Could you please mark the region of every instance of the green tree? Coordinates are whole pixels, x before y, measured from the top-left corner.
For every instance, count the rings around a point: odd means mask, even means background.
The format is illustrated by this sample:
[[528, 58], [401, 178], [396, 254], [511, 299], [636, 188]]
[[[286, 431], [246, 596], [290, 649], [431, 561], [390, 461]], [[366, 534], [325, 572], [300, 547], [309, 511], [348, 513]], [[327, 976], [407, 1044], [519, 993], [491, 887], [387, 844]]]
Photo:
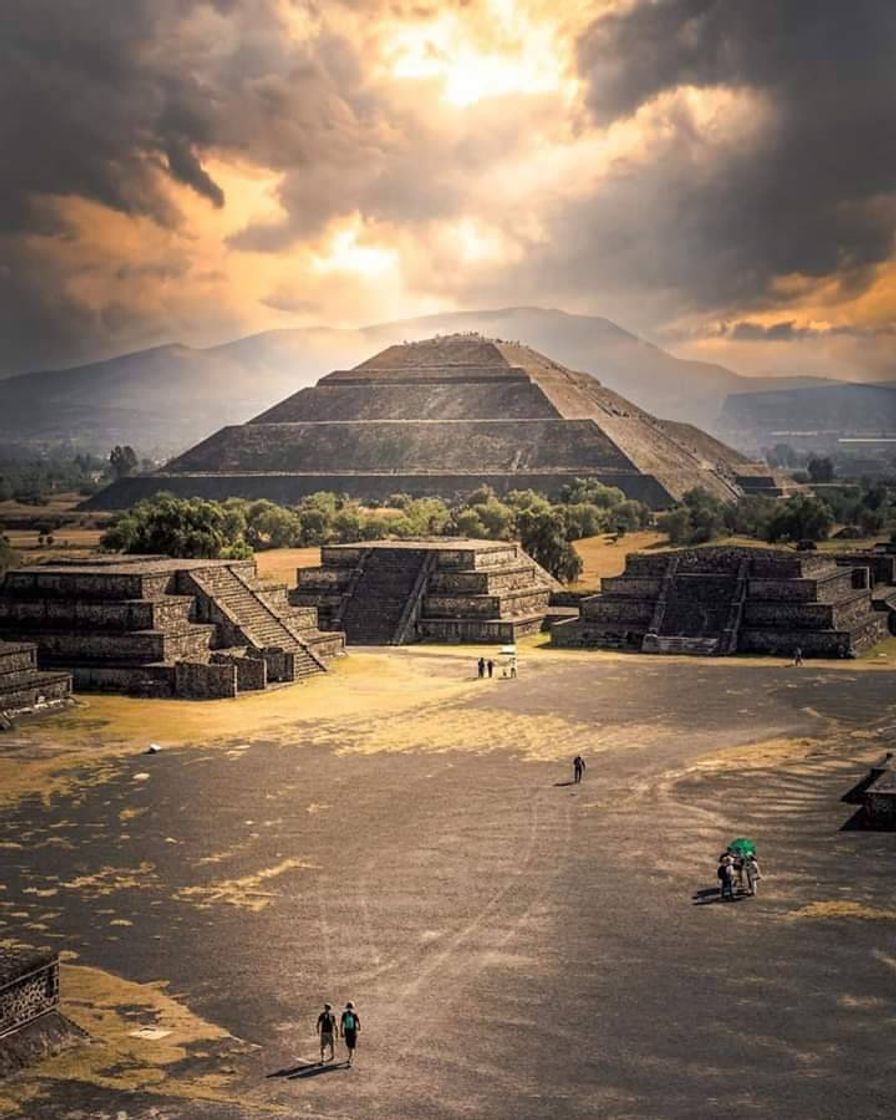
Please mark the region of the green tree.
[[803, 540], [821, 540], [828, 536], [834, 520], [831, 509], [825, 501], [810, 493], [799, 493], [777, 504], [776, 510], [769, 523], [767, 531], [767, 539], [771, 542], [782, 540], [798, 541]]
[[561, 502], [568, 504], [588, 503], [602, 509], [614, 509], [626, 501], [624, 492], [617, 487], [609, 486], [594, 478], [575, 478], [573, 482], [565, 485], [561, 488], [560, 497]]
[[522, 547], [538, 563], [557, 579], [567, 583], [574, 582], [581, 575], [583, 562], [567, 538], [567, 524], [563, 509], [556, 507], [546, 510], [528, 509], [521, 511], [518, 517], [518, 528]]
[[832, 460], [828, 457], [819, 457], [813, 456], [809, 458], [807, 466], [809, 477], [812, 483], [829, 483], [833, 481], [834, 477], [834, 466]]
[[570, 541], [595, 536], [607, 530], [610, 516], [606, 508], [600, 508], [596, 505], [589, 502], [570, 503], [563, 507], [567, 526], [567, 537]]
[[120, 479], [134, 475], [138, 467], [138, 458], [133, 448], [129, 445], [115, 445], [109, 455], [109, 463], [115, 478]]
[[691, 542], [692, 523], [689, 510], [683, 506], [678, 506], [660, 514], [657, 519], [657, 525], [660, 531], [668, 536], [669, 542], [676, 547]]
[[185, 558], [244, 558], [251, 555], [251, 549], [242, 534], [241, 519], [235, 511], [226, 509], [222, 504], [197, 498], [187, 499], [164, 493], [137, 503], [105, 532], [100, 542], [103, 549], [138, 554], [159, 554]]
[[244, 514], [246, 539], [253, 549], [260, 549], [294, 547], [298, 544], [301, 536], [302, 526], [298, 513], [269, 501], [262, 499], [247, 504]]

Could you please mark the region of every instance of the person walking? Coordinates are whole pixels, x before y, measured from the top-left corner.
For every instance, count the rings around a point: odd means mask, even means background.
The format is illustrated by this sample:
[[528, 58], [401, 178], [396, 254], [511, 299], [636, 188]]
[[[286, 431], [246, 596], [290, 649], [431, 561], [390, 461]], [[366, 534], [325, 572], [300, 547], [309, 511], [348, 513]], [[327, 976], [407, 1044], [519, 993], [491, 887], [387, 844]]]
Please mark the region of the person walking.
[[717, 871], [717, 876], [720, 882], [720, 895], [721, 901], [734, 900], [734, 875], [733, 860], [730, 855], [725, 854], [721, 857]]
[[352, 1001], [348, 1001], [341, 1017], [341, 1026], [342, 1034], [348, 1053], [347, 1066], [351, 1067], [353, 1063], [354, 1052], [357, 1045], [357, 1036], [361, 1028], [360, 1020]]
[[517, 657], [513, 655], [510, 662], [510, 677], [513, 679], [517, 677]]
[[755, 853], [752, 853], [745, 857], [744, 862], [744, 869], [746, 877], [748, 894], [752, 896], [756, 896], [758, 888], [757, 885], [761, 875], [760, 868]]
[[490, 680], [493, 676], [494, 670], [495, 665], [493, 660], [489, 659], [486, 664], [487, 668], [488, 677]]
[[803, 655], [801, 647], [797, 646], [794, 651], [793, 662], [794, 667], [803, 665]]
[[333, 1061], [335, 1057], [334, 1041], [338, 1034], [335, 1014], [333, 1012], [331, 1004], [325, 1003], [324, 1008], [317, 1020], [317, 1030], [320, 1040], [320, 1064], [323, 1064], [325, 1049], [328, 1045], [330, 1051], [329, 1060]]
[[586, 766], [585, 761], [581, 755], [576, 755], [573, 761], [574, 779], [574, 784], [579, 784], [582, 780]]
[[478, 671], [478, 675], [479, 679], [483, 679], [485, 675], [486, 667], [485, 657], [480, 657], [477, 664]]

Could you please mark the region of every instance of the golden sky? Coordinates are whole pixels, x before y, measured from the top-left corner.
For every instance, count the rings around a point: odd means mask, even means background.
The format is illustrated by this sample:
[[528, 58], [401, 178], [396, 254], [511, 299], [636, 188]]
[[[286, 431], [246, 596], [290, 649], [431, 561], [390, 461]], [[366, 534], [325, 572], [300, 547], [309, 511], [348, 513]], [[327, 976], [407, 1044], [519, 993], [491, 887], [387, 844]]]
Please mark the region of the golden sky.
[[810, 28], [799, 0], [762, 0], [731, 6], [708, 0], [451, 0], [447, 2], [248, 0], [88, 0], [66, 9], [48, 0], [10, 0], [12, 33], [0, 48], [7, 121], [0, 128], [7, 202], [0, 213], [0, 304], [6, 307], [0, 370], [79, 361], [172, 340], [200, 346], [268, 328], [314, 325], [351, 326], [447, 310], [529, 304], [603, 315], [679, 354], [730, 364], [743, 372], [893, 375], [895, 157], [884, 145], [894, 80], [880, 40], [892, 23], [888, 4], [818, 0]]

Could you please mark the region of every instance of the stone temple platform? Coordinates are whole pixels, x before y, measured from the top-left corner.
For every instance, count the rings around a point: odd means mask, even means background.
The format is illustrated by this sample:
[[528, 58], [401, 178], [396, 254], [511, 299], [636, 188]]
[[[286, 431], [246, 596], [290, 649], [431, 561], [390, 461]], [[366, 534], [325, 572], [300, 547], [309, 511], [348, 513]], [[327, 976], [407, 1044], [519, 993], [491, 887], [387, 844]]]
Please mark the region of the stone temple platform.
[[511, 643], [521, 636], [542, 630], [551, 593], [559, 584], [514, 543], [468, 539], [438, 538], [422, 540], [394, 541], [389, 540], [323, 547], [321, 567], [298, 569], [298, 588], [289, 595], [294, 605], [317, 609], [322, 627], [344, 630], [348, 643], [394, 645], [417, 641], [489, 643]]
[[710, 547], [628, 555], [623, 575], [603, 579], [600, 594], [582, 599], [579, 618], [553, 624], [552, 643], [560, 646], [637, 649], [645, 652], [711, 654], [760, 653], [789, 656], [799, 646], [804, 656], [845, 657], [871, 647], [887, 633], [887, 616], [873, 606], [867, 567], [843, 567], [833, 558], [818, 554], [766, 549]]
[[320, 633], [315, 609], [290, 605], [285, 586], [264, 585], [257, 580], [255, 562], [113, 556], [87, 561], [62, 562], [9, 571], [0, 590], [0, 636], [36, 645], [40, 668], [65, 670], [77, 689], [119, 692], [146, 696], [202, 698], [234, 697], [239, 691], [263, 689], [270, 683], [294, 681], [326, 670], [328, 660], [344, 648], [341, 633]]
[[32, 642], [0, 642], [0, 723], [7, 723], [18, 716], [42, 712], [64, 706], [70, 702], [72, 685], [71, 673], [62, 671], [49, 672], [39, 670], [37, 660], [37, 646]]

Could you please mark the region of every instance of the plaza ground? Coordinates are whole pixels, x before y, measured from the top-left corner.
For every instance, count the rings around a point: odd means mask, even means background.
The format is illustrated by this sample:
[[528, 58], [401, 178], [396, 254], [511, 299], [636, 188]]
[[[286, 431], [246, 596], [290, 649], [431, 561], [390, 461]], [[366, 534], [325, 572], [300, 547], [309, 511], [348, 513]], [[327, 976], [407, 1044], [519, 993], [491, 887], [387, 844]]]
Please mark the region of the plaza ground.
[[[896, 834], [845, 829], [855, 810], [841, 798], [896, 735], [896, 673], [883, 669], [720, 659], [656, 658], [529, 649], [518, 680], [477, 681], [471, 651], [413, 647], [355, 652], [324, 679], [232, 701], [193, 703], [90, 697], [68, 715], [20, 728], [0, 741], [0, 933], [7, 944], [53, 945], [64, 953], [64, 1011], [93, 1035], [94, 1043], [52, 1059], [0, 1086], [0, 1115], [38, 1120], [253, 1120], [267, 1116], [348, 1118], [692, 1120], [701, 1117], [863, 1120], [892, 1114], [896, 924], [893, 877]], [[316, 1067], [314, 1023], [322, 1001], [357, 1003], [363, 1026], [356, 1068]], [[723, 905], [716, 901], [715, 858], [738, 834], [756, 838], [765, 875], [759, 897]], [[572, 787], [569, 760], [579, 750], [589, 763], [584, 784]]]

